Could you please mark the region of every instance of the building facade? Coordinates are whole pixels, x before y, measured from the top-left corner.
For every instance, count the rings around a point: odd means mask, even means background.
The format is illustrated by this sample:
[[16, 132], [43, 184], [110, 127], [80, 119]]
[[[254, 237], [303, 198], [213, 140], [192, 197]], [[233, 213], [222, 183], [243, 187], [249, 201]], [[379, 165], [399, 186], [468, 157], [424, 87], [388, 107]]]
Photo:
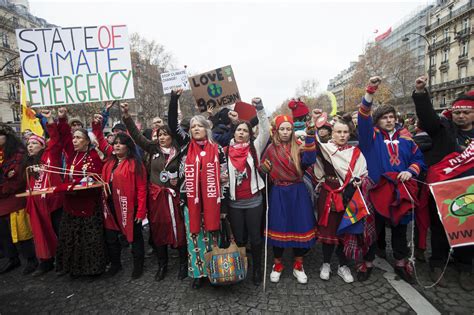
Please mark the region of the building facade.
[[20, 95], [19, 83], [20, 71], [20, 62], [16, 39], [15, 29], [20, 28], [28, 28], [49, 27], [53, 26], [43, 19], [36, 17], [29, 13], [29, 5], [27, 0], [0, 0], [0, 35], [1, 39], [0, 48], [0, 122], [5, 122], [15, 124], [19, 123], [21, 111], [19, 103]]
[[436, 5], [430, 13], [428, 23], [426, 29], [426, 37], [431, 41], [427, 51], [425, 63], [430, 67], [429, 73], [431, 84], [431, 91], [435, 108], [440, 110], [451, 105], [452, 101], [460, 94], [468, 91], [474, 88], [474, 43], [470, 42], [473, 37], [471, 24], [472, 22], [474, 10], [473, 0], [438, 0]]
[[345, 91], [355, 71], [357, 62], [352, 61], [354, 62], [350, 62], [350, 66], [342, 71], [332, 79], [331, 78], [327, 87], [327, 91], [331, 92], [335, 95], [338, 106], [338, 111], [345, 111], [346, 103], [345, 95]]
[[[432, 5], [424, 7], [420, 7], [410, 14], [405, 17], [394, 27], [392, 32], [385, 38], [377, 43], [390, 53], [395, 53], [409, 51], [416, 61], [416, 69], [417, 73], [421, 74], [425, 73], [425, 56], [427, 43], [423, 37], [416, 34], [424, 35], [427, 24], [429, 12], [433, 7]], [[402, 98], [404, 95], [400, 95]]]

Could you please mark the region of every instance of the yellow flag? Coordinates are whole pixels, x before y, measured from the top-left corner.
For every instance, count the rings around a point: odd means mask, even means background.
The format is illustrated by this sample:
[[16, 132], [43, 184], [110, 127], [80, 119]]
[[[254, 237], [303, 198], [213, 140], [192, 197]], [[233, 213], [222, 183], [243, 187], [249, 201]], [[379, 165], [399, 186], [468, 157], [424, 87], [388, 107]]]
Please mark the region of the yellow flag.
[[27, 103], [26, 90], [25, 86], [22, 80], [20, 78], [21, 99], [20, 97], [22, 111], [21, 118], [21, 132], [22, 132], [28, 129], [34, 133], [38, 135], [43, 136], [43, 129], [40, 122], [38, 118], [36, 118], [33, 110], [27, 107]]
[[337, 112], [337, 108], [338, 106], [337, 101], [335, 95], [331, 92], [328, 91], [327, 94], [331, 102], [331, 104], [332, 110], [330, 114], [331, 116], [335, 116]]

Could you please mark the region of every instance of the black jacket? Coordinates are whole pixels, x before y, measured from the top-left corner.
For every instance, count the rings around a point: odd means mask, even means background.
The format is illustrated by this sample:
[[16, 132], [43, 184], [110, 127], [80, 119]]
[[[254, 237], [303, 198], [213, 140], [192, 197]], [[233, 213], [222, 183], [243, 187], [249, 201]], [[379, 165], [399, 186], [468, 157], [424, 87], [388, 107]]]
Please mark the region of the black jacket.
[[416, 93], [416, 91], [411, 95], [415, 104], [416, 113], [419, 120], [421, 129], [427, 132], [432, 140], [432, 148], [424, 153], [425, 161], [428, 166], [435, 164], [442, 160], [447, 155], [453, 152], [462, 152], [461, 148], [457, 143], [457, 137], [458, 129], [452, 121], [440, 116], [436, 113], [430, 100], [429, 94], [425, 91], [425, 93]]

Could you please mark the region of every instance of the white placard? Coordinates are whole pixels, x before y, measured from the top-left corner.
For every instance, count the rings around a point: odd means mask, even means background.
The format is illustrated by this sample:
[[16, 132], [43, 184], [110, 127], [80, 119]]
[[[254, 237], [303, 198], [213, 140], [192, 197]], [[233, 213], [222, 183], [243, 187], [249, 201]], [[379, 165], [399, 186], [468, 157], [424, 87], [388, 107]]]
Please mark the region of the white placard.
[[27, 98], [32, 107], [72, 104], [134, 98], [133, 78], [128, 37], [128, 30], [126, 25], [103, 25], [101, 26], [88, 26], [34, 29], [17, 29], [16, 32], [24, 80], [27, 92]]
[[181, 88], [184, 90], [190, 90], [190, 87], [186, 70], [176, 70], [165, 73], [161, 73], [161, 78], [163, 89], [163, 93], [166, 94], [171, 93], [172, 90]]

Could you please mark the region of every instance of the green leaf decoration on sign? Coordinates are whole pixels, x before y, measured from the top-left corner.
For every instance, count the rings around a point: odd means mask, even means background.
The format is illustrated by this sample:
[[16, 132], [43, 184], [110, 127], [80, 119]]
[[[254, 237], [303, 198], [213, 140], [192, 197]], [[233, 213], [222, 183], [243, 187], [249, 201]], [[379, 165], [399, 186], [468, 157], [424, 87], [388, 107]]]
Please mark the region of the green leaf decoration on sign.
[[466, 192], [469, 194], [473, 194], [474, 192], [474, 184], [470, 186], [469, 186]]
[[231, 76], [232, 74], [232, 69], [230, 67], [226, 67], [225, 69], [224, 67], [224, 71], [227, 76]]
[[460, 217], [459, 219], [458, 226], [459, 226], [465, 223], [467, 219], [467, 217]]
[[451, 199], [447, 199], [442, 202], [445, 204], [449, 205], [453, 202], [452, 201]]

